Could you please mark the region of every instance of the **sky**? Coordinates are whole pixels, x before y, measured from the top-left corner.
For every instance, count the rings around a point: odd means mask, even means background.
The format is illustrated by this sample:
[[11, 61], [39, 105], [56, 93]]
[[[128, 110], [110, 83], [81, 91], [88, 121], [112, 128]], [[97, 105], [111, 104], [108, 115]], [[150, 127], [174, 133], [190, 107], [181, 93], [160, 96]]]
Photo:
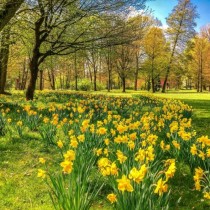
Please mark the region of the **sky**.
[[[179, 0], [153, 0], [147, 2], [147, 6], [149, 6], [153, 11], [153, 15], [162, 21], [163, 27], [167, 25], [165, 19], [171, 12], [175, 5], [177, 5], [178, 1]], [[199, 32], [200, 28], [208, 23], [210, 23], [210, 0], [191, 0], [192, 3], [197, 6], [197, 10], [200, 17], [198, 18], [200, 19], [196, 19], [197, 24], [196, 31]]]

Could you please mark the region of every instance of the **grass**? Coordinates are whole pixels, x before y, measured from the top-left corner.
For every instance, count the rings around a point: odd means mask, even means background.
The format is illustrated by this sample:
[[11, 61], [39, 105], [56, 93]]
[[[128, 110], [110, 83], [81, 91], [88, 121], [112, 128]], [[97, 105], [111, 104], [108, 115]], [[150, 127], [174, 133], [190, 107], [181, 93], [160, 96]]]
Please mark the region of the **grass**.
[[45, 209], [48, 210], [53, 209], [49, 201], [47, 190], [42, 184], [40, 180], [36, 178], [37, 170], [38, 157], [43, 155], [43, 151], [40, 151], [40, 147], [39, 142], [37, 142], [35, 138], [30, 141], [29, 138], [25, 139], [15, 138], [11, 142], [1, 137], [0, 144], [0, 169], [1, 167], [0, 176], [0, 202], [1, 210], [41, 210]]
[[[45, 150], [36, 135], [32, 133], [28, 133], [22, 138], [14, 137], [10, 140], [4, 136], [0, 138], [0, 210], [49, 210], [53, 209], [50, 199], [47, 192], [48, 192], [47, 188], [43, 186], [42, 181], [36, 178], [38, 166], [37, 163], [39, 157], [52, 155], [53, 151], [50, 152]], [[188, 189], [193, 189], [192, 182], [189, 178], [190, 174], [188, 167], [180, 163], [179, 169], [173, 182], [176, 187], [172, 190], [173, 198], [172, 202], [174, 207], [170, 210], [188, 210], [192, 209], [197, 210], [205, 210], [210, 209], [210, 204], [203, 201], [198, 193]], [[210, 94], [206, 93], [184, 92], [170, 92], [165, 94], [156, 93], [154, 96], [178, 99], [183, 101], [193, 107], [193, 125], [199, 136], [200, 135], [210, 135]], [[139, 92], [127, 91], [127, 93], [121, 93], [121, 91], [113, 91], [110, 93], [104, 91], [100, 91], [95, 94], [101, 94], [117, 96], [130, 96], [141, 93], [147, 93], [145, 92]], [[111, 207], [102, 199], [93, 206], [91, 210], [111, 210]]]

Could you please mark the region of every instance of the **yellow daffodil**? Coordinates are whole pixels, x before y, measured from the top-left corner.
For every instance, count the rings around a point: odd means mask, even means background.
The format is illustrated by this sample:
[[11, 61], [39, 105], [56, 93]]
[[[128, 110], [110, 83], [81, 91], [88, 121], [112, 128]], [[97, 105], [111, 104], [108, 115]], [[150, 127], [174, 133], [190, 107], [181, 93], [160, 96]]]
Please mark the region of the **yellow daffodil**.
[[118, 202], [117, 201], [117, 196], [114, 194], [112, 193], [107, 195], [107, 199], [112, 203]]

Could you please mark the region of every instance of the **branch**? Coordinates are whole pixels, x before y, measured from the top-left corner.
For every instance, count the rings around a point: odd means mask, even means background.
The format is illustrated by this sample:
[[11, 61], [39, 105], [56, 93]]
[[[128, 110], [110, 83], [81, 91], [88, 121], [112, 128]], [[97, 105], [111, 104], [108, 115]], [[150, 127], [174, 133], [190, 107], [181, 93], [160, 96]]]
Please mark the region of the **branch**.
[[7, 24], [15, 14], [16, 12], [24, 1], [25, 0], [7, 0], [5, 4], [3, 4], [3, 5], [0, 9], [0, 31], [4, 28], [5, 24], [6, 26]]

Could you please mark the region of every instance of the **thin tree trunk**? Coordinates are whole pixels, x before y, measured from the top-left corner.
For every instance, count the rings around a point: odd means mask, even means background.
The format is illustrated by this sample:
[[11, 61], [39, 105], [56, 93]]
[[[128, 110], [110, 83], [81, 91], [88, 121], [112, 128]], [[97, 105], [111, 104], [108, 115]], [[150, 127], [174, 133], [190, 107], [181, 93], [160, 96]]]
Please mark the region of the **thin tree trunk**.
[[152, 92], [155, 93], [155, 81], [153, 77], [152, 80]]
[[74, 67], [75, 81], [75, 90], [78, 91], [78, 76], [77, 63], [77, 55], [75, 50], [74, 63]]
[[126, 90], [126, 81], [125, 77], [122, 77], [122, 88], [123, 88], [122, 92], [125, 92]]
[[[164, 81], [164, 83], [162, 89], [162, 93], [165, 93], [166, 91], [166, 87], [168, 80], [169, 75], [171, 68], [172, 63], [175, 52], [176, 47], [178, 42], [178, 39], [180, 34], [177, 34], [175, 40], [172, 51], [170, 58], [169, 63], [167, 67], [166, 75]], [[180, 27], [181, 28], [182, 21], [181, 20]]]
[[201, 91], [200, 90], [200, 69], [198, 69], [197, 83], [197, 92]]
[[201, 51], [201, 57], [200, 70], [200, 92], [203, 92], [203, 56]]
[[151, 76], [152, 86], [152, 92], [155, 93], [155, 85], [154, 72], [154, 58], [153, 56], [152, 63], [152, 72]]
[[53, 91], [54, 89], [55, 91], [55, 79], [54, 70], [52, 67], [51, 70], [48, 70], [48, 75], [50, 83], [50, 85]]
[[109, 93], [111, 89], [111, 78], [110, 65], [108, 68], [108, 82], [107, 87]]
[[94, 87], [94, 91], [97, 91], [97, 68], [94, 63], [94, 82], [93, 80]]
[[107, 77], [108, 75], [107, 88], [108, 92], [110, 92], [111, 88], [111, 47], [109, 47], [108, 50], [106, 59], [107, 67]]
[[38, 71], [40, 72], [40, 89], [42, 92], [43, 88], [43, 70]]
[[9, 49], [10, 43], [9, 45], [10, 37], [10, 31], [11, 27], [9, 26], [10, 27], [5, 27], [3, 31], [2, 32], [1, 46], [0, 51], [0, 93], [3, 94], [5, 93], [5, 89], [7, 76], [7, 71], [9, 55]]
[[27, 78], [28, 74], [28, 71], [26, 65], [26, 60], [25, 58], [23, 62], [22, 77], [20, 73], [19, 75], [19, 81], [21, 81], [19, 87], [20, 90], [24, 90], [26, 85]]
[[63, 89], [62, 78], [61, 72], [59, 75], [60, 85], [60, 89]]
[[138, 89], [138, 80], [139, 66], [139, 60], [138, 53], [136, 53], [136, 65], [135, 78], [134, 90], [137, 91]]

